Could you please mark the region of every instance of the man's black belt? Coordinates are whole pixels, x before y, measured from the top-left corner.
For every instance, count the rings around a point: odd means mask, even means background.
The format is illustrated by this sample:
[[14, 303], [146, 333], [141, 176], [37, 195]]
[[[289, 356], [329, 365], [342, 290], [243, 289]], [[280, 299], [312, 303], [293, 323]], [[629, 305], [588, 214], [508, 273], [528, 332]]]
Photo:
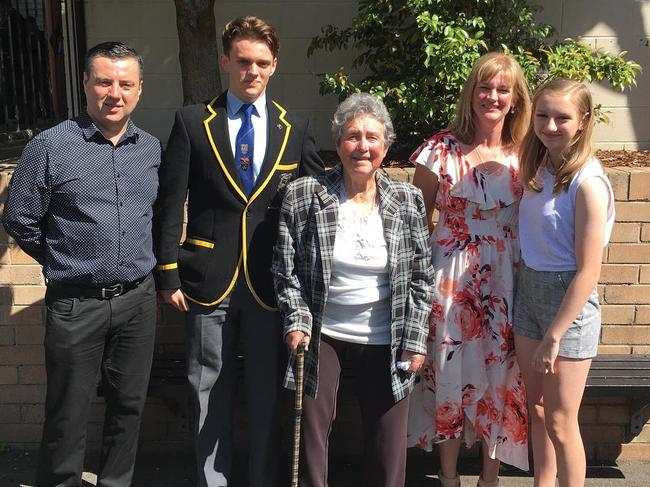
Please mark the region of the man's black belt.
[[56, 293], [68, 297], [80, 297], [104, 299], [111, 299], [122, 295], [135, 288], [149, 276], [145, 276], [137, 280], [129, 283], [118, 283], [102, 287], [94, 286], [82, 286], [68, 283], [51, 281], [47, 283], [49, 288]]

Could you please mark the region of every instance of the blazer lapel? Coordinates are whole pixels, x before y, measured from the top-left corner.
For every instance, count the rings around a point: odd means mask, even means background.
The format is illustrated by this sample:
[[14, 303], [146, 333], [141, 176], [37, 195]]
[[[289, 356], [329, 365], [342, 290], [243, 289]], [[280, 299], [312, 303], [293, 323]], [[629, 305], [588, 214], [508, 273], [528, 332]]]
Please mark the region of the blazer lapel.
[[[324, 185], [316, 193], [320, 201], [320, 208], [315, 214], [322, 268], [322, 273], [323, 287], [327, 295], [331, 276], [331, 270], [338, 218], [339, 202], [338, 197], [342, 181], [341, 172], [341, 167], [338, 166], [329, 171], [325, 177]], [[325, 302], [327, 296], [325, 296], [323, 302]]]
[[398, 193], [392, 188], [388, 178], [379, 172], [377, 172], [376, 178], [379, 191], [380, 203], [380, 211], [382, 218], [384, 229], [384, 236], [386, 241], [388, 252], [389, 275], [392, 281], [395, 274], [395, 270], [399, 256], [399, 242], [402, 228], [402, 220], [399, 216], [399, 211], [402, 203], [398, 197]]
[[227, 119], [226, 96], [226, 91], [222, 95], [208, 103], [206, 108], [209, 116], [204, 120], [204, 126], [208, 140], [218, 165], [220, 169], [235, 192], [246, 203], [248, 199], [243, 191], [243, 186], [234, 159], [230, 142]]

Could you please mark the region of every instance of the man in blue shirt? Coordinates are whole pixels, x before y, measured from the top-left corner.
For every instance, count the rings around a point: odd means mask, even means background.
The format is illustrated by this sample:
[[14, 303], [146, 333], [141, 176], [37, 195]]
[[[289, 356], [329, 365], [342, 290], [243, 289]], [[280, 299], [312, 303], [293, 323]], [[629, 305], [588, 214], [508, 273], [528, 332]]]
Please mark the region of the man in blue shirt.
[[98, 486], [126, 487], [131, 484], [142, 410], [145, 402], [155, 337], [156, 297], [151, 271], [155, 264], [151, 234], [152, 208], [157, 193], [161, 148], [159, 141], [133, 124], [129, 116], [137, 104], [142, 90], [142, 59], [133, 49], [121, 43], [107, 41], [92, 48], [87, 52], [83, 84], [87, 102], [86, 112], [39, 134], [25, 149], [11, 181], [3, 217], [5, 228], [23, 250], [43, 265], [47, 286], [45, 301], [47, 309], [45, 348], [47, 387], [44, 428], [36, 483], [37, 487], [80, 486], [84, 456], [87, 418], [98, 375], [102, 374], [106, 406]]

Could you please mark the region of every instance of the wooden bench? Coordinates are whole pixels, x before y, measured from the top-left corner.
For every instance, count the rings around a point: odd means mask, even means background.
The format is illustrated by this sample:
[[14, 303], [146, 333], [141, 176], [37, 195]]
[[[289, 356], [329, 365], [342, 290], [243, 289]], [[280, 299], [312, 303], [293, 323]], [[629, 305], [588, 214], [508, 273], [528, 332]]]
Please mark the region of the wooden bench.
[[630, 354], [626, 355], [599, 355], [592, 362], [586, 385], [586, 395], [598, 397], [607, 396], [622, 396], [631, 398], [631, 416], [629, 426], [629, 432], [632, 438], [639, 434], [650, 417], [650, 354]]
[[[599, 355], [593, 360], [587, 381], [585, 394], [592, 397], [615, 396], [627, 397], [631, 399], [631, 414], [629, 426], [629, 432], [632, 437], [639, 435], [650, 415], [650, 355]], [[170, 408], [173, 413], [182, 418], [188, 418], [189, 408], [189, 401], [184, 354], [155, 353], [149, 387], [149, 395], [160, 399]], [[344, 369], [343, 374], [345, 380], [340, 391], [344, 394], [351, 392], [346, 390], [353, 386], [353, 371]], [[243, 357], [239, 357], [240, 365], [243, 369]]]

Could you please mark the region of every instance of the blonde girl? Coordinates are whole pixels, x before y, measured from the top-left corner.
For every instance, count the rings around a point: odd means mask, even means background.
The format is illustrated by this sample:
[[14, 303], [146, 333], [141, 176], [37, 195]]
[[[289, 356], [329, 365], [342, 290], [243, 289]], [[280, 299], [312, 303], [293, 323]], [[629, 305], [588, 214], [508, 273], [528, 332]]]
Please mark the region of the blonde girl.
[[599, 278], [603, 247], [607, 244], [614, 221], [614, 199], [610, 184], [598, 160], [594, 157], [591, 139], [594, 121], [591, 95], [586, 86], [573, 80], [555, 79], [539, 87], [533, 98], [532, 120], [520, 150], [520, 172], [524, 193], [520, 206], [519, 222], [522, 262], [518, 277], [513, 326], [517, 359], [526, 385], [531, 429], [536, 487], [553, 487], [557, 476], [560, 487], [578, 487], [584, 485], [586, 466], [585, 454], [578, 423], [578, 413], [591, 360], [596, 355], [601, 321], [596, 286]]

